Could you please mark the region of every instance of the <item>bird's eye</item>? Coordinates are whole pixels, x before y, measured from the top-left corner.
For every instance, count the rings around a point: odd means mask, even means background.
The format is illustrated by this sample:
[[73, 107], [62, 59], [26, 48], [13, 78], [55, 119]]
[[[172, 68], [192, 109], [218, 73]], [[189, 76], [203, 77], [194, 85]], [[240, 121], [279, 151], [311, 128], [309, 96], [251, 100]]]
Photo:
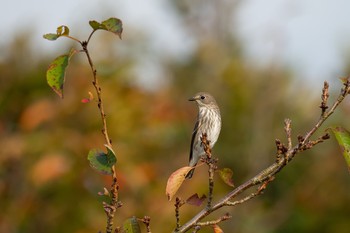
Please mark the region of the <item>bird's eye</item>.
[[202, 96], [200, 97], [202, 100], [206, 98], [205, 96]]

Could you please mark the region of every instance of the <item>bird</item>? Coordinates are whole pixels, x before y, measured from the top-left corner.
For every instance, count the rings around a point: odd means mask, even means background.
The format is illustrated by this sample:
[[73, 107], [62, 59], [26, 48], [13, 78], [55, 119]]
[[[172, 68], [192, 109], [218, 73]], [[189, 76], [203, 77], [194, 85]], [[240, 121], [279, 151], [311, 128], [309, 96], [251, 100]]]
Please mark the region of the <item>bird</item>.
[[189, 101], [195, 101], [198, 107], [198, 113], [197, 118], [192, 135], [189, 159], [189, 166], [194, 167], [187, 173], [186, 178], [188, 179], [192, 178], [196, 165], [201, 157], [205, 155], [205, 152], [202, 145], [201, 138], [203, 134], [207, 134], [207, 139], [209, 142], [209, 147], [213, 148], [219, 136], [221, 129], [221, 117], [219, 108], [213, 96], [208, 93], [204, 92], [199, 92], [189, 99]]

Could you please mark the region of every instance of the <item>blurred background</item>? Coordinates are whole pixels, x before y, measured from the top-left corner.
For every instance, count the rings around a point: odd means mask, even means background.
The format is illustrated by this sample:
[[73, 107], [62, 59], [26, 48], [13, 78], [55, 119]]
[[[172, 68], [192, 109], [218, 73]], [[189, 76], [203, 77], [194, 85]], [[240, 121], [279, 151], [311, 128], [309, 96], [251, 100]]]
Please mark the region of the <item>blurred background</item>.
[[[95, 33], [89, 48], [97, 69], [103, 93], [109, 130], [118, 159], [117, 166], [120, 185], [120, 198], [124, 205], [116, 214], [116, 225], [134, 215], [138, 217], [150, 215], [152, 232], [170, 232], [175, 226], [173, 203], [166, 200], [165, 189], [167, 178], [175, 170], [187, 164], [191, 135], [197, 112], [196, 106], [186, 100], [198, 91], [208, 91], [216, 97], [221, 109], [223, 124], [222, 132], [213, 153], [219, 157], [219, 166], [233, 169], [235, 185], [239, 185], [272, 163], [275, 158], [275, 138], [285, 141], [283, 119], [292, 119], [294, 144], [298, 134], [304, 134], [318, 120], [321, 89], [325, 79], [330, 83], [331, 100], [335, 99], [341, 86], [339, 78], [348, 75], [350, 66], [349, 54], [350, 23], [347, 17], [350, 3], [344, 0], [326, 1], [261, 1], [195, 0], [189, 1], [141, 0], [119, 1], [19, 1], [7, 2], [2, 8], [0, 54], [0, 232], [97, 232], [105, 229], [105, 216], [101, 203], [104, 199], [97, 194], [112, 183], [110, 177], [98, 174], [90, 167], [86, 157], [91, 148], [104, 148], [99, 115], [95, 101], [84, 104], [80, 101], [93, 91], [91, 71], [83, 54], [76, 54], [71, 61], [65, 85], [65, 97], [62, 101], [47, 85], [45, 75], [47, 67], [55, 57], [80, 46], [65, 38], [53, 42], [42, 39], [43, 34], [53, 32], [62, 24], [70, 27], [72, 36], [85, 41], [90, 31], [89, 20], [102, 21], [111, 17], [119, 17], [124, 23], [123, 40], [103, 31]], [[234, 217], [220, 225], [225, 232], [265, 233], [272, 232], [347, 232], [350, 227], [350, 180], [348, 170], [334, 137], [311, 150], [301, 154], [270, 184], [264, 194], [243, 205], [232, 208], [225, 208], [207, 219], [214, 219], [228, 212]], [[194, 193], [203, 194], [207, 191], [206, 168], [202, 166], [196, 170], [195, 176], [180, 188], [178, 195], [185, 200]], [[329, 125], [341, 125], [349, 130], [350, 103], [347, 99], [320, 131], [319, 136]], [[184, 205], [181, 209], [182, 224], [202, 208]], [[217, 178], [215, 189], [215, 201], [231, 190]], [[201, 232], [213, 232], [209, 227]]]

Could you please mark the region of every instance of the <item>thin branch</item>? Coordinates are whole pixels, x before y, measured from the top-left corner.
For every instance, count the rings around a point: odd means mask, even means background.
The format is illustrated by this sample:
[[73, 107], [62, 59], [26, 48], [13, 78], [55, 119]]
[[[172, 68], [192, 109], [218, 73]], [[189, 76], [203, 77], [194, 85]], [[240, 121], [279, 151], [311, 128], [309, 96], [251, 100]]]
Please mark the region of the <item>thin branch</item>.
[[274, 177], [269, 178], [271, 179], [265, 181], [257, 190], [256, 192], [252, 193], [249, 195], [237, 201], [231, 202], [233, 201], [228, 201], [224, 204], [227, 206], [233, 206], [237, 205], [242, 204], [250, 200], [263, 193], [263, 192], [267, 187], [268, 183], [272, 182], [274, 179]]
[[175, 207], [175, 214], [176, 222], [176, 226], [175, 230], [179, 229], [180, 227], [180, 212], [179, 214], [180, 207], [184, 204], [184, 200], [183, 202], [180, 198], [177, 197], [174, 205]]
[[[204, 209], [201, 211], [190, 220], [181, 227], [173, 232], [185, 232], [191, 228], [198, 225], [197, 224], [200, 220], [207, 216], [211, 213], [220, 208], [234, 202], [229, 201], [234, 198], [246, 190], [252, 187], [273, 179], [277, 173], [281, 171], [295, 156], [297, 154], [309, 148], [310, 143], [309, 139], [324, 122], [332, 115], [334, 111], [344, 99], [350, 92], [350, 78], [347, 78], [341, 91], [337, 99], [333, 104], [329, 111], [325, 112], [317, 122], [314, 127], [303, 136], [298, 136], [298, 144], [295, 146], [290, 148], [286, 151], [284, 151], [284, 147], [282, 143], [278, 140], [276, 140], [277, 149], [281, 151], [276, 153], [279, 155], [284, 154], [272, 164], [261, 172], [239, 186], [230, 192], [226, 195], [209, 209]], [[330, 135], [323, 135], [322, 137], [312, 143], [315, 145], [327, 139]], [[252, 199], [258, 195], [252, 195], [252, 197], [249, 196], [241, 200], [246, 201], [245, 199]]]
[[73, 40], [81, 44], [82, 44], [82, 42], [76, 38], [68, 35], [61, 35], [63, 36]]
[[90, 40], [91, 39], [93, 34], [98, 30], [94, 29], [90, 34], [87, 41], [85, 42], [88, 44]]
[[216, 169], [216, 165], [217, 159], [213, 158], [212, 158], [210, 145], [210, 141], [208, 140], [207, 139], [207, 134], [205, 133], [203, 133], [201, 137], [201, 144], [206, 154], [206, 156], [205, 161], [209, 168], [208, 170], [209, 176], [209, 188], [208, 195], [207, 208], [210, 209], [212, 205], [213, 194], [214, 186], [214, 174]]
[[284, 120], [285, 126], [285, 130], [287, 138], [287, 149], [290, 150], [292, 149], [292, 145], [291, 130], [291, 121], [290, 119], [286, 119]]
[[[107, 126], [106, 116], [102, 99], [102, 90], [99, 84], [97, 76], [97, 72], [95, 67], [90, 56], [88, 49], [87, 50], [88, 43], [95, 30], [90, 34], [88, 42], [81, 42], [82, 48], [86, 55], [93, 74], [93, 81], [92, 83], [95, 89], [97, 95], [98, 101], [98, 106], [102, 122], [102, 133], [105, 139], [106, 145], [112, 148], [112, 142], [109, 136]], [[119, 200], [118, 190], [119, 188], [115, 167], [113, 164], [112, 168], [112, 183], [110, 191], [111, 195], [111, 200], [110, 204], [104, 203], [103, 204], [106, 215], [107, 216], [106, 233], [112, 233], [113, 229], [113, 225], [114, 213], [117, 211], [115, 210], [123, 205]]]
[[226, 213], [225, 215], [216, 220], [203, 222], [199, 222], [195, 225], [200, 226], [211, 226], [216, 225], [221, 222], [229, 219], [232, 217], [229, 213]]
[[149, 216], [145, 216], [141, 219], [137, 219], [140, 221], [145, 224], [147, 232], [147, 233], [151, 233], [150, 223], [151, 219]]
[[322, 116], [324, 116], [325, 113], [328, 108], [327, 103], [329, 96], [329, 86], [328, 82], [325, 81], [324, 84], [324, 86], [322, 90], [322, 94], [321, 97], [322, 101], [319, 107], [320, 107], [322, 112], [321, 115]]
[[304, 138], [303, 142], [305, 143], [315, 132], [324, 122], [325, 120], [329, 118], [329, 116], [333, 114], [335, 109], [337, 108], [339, 104], [343, 101], [346, 95], [349, 94], [350, 88], [350, 77], [348, 77], [346, 81], [342, 84], [344, 84], [344, 86], [341, 90], [341, 92], [338, 97], [337, 99], [332, 106], [330, 110], [322, 114], [319, 120], [313, 128], [308, 132]]

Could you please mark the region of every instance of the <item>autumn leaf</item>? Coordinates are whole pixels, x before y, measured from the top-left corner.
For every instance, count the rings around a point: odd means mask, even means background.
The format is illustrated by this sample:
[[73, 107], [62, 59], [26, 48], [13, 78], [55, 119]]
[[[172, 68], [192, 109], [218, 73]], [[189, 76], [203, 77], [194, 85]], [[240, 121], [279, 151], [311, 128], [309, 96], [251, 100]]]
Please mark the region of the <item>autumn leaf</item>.
[[203, 194], [200, 198], [197, 193], [193, 195], [186, 200], [186, 203], [191, 205], [200, 206], [206, 198], [205, 194], [204, 196]]
[[232, 187], [234, 187], [233, 178], [232, 180], [233, 173], [231, 169], [227, 168], [224, 168], [218, 171], [218, 172], [221, 179], [228, 185]]
[[168, 179], [166, 189], [166, 194], [168, 198], [169, 202], [172, 199], [184, 181], [187, 174], [193, 167], [187, 166], [179, 169], [172, 173]]
[[214, 225], [213, 226], [214, 233], [224, 233], [222, 229], [217, 225], [216, 224]]

